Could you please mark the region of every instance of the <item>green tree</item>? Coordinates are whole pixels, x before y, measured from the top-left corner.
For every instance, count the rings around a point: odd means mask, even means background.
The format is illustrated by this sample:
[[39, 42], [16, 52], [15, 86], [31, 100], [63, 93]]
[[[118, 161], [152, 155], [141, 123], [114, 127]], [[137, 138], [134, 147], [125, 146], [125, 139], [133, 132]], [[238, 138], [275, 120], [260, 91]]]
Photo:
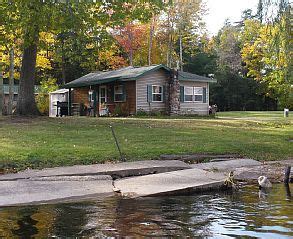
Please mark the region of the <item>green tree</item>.
[[[106, 29], [118, 25], [123, 25], [125, 19], [138, 20], [150, 18], [153, 10], [164, 5], [160, 0], [153, 3], [144, 2], [134, 3], [131, 1], [122, 2], [104, 1], [95, 1], [91, 2], [85, 1], [80, 2], [78, 1], [44, 1], [34, 0], [30, 1], [24, 0], [14, 0], [16, 1], [1, 2], [0, 7], [1, 19], [6, 19], [7, 14], [13, 16], [17, 16], [12, 25], [5, 22], [1, 22], [1, 28], [9, 29], [13, 27], [20, 29], [22, 42], [22, 61], [18, 102], [16, 113], [22, 115], [35, 115], [39, 113], [35, 104], [34, 91], [34, 85], [36, 69], [37, 55], [40, 44], [40, 32], [51, 32], [56, 35], [66, 32], [73, 32], [77, 37], [73, 42], [72, 46], [88, 45], [87, 39], [95, 41], [99, 38], [101, 42]], [[81, 43], [82, 39], [86, 43]]]
[[[252, 77], [258, 81], [266, 84], [268, 88], [267, 94], [277, 99], [282, 107], [293, 107], [292, 84], [292, 74], [290, 77], [290, 70], [292, 58], [292, 53], [287, 51], [286, 37], [280, 28], [280, 24], [272, 25], [274, 24], [263, 24], [257, 20], [246, 20], [242, 36], [242, 40], [243, 44], [241, 52], [243, 61], [245, 62], [248, 71], [247, 76]], [[275, 40], [280, 37], [278, 47], [275, 46]]]

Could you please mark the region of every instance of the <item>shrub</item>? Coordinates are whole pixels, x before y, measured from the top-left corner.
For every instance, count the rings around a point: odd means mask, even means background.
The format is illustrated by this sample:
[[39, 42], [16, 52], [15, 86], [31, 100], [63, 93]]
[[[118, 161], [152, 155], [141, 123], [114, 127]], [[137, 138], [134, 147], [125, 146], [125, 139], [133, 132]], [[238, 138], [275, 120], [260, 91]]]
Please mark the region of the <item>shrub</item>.
[[148, 116], [149, 114], [145, 111], [141, 109], [140, 109], [136, 112], [136, 116]]

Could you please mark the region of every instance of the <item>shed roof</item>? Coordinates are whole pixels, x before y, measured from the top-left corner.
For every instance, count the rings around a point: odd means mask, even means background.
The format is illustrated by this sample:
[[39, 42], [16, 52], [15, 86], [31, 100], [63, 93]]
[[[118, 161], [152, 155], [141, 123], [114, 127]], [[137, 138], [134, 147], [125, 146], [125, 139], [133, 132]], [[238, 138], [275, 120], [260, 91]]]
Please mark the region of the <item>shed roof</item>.
[[[111, 82], [116, 81], [131, 80], [135, 80], [145, 74], [159, 69], [163, 69], [169, 72], [171, 71], [171, 69], [161, 64], [160, 65], [156, 65], [140, 67], [135, 67], [131, 66], [111, 71], [99, 71], [90, 73], [75, 80], [69, 83], [68, 83], [63, 87], [68, 88], [73, 88], [93, 85], [97, 85]], [[195, 81], [210, 82], [217, 82], [210, 78], [205, 77], [185, 72], [179, 72], [179, 80]]]
[[70, 90], [66, 89], [58, 89], [58, 90], [48, 93], [51, 94], [63, 94], [68, 92]]

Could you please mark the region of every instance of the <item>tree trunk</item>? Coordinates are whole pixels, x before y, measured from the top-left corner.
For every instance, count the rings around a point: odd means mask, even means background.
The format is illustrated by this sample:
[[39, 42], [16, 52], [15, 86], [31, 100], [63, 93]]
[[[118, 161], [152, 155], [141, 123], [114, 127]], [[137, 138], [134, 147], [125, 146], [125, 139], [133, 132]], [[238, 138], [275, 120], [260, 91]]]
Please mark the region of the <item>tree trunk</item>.
[[148, 57], [148, 65], [151, 65], [152, 64], [151, 60], [152, 50], [152, 44], [154, 32], [155, 16], [153, 16], [150, 27], [150, 37], [149, 42]]
[[65, 85], [66, 83], [66, 75], [65, 60], [64, 53], [62, 53], [62, 62], [61, 66], [62, 74], [62, 85]]
[[168, 19], [167, 21], [168, 23], [168, 41], [167, 58], [167, 65], [168, 67], [172, 67], [171, 64], [172, 66], [171, 60], [172, 62], [172, 48], [171, 50], [172, 46], [172, 33], [171, 28], [172, 30], [171, 23], [171, 15], [170, 17], [171, 12], [169, 11], [171, 11], [169, 8], [168, 13], [168, 17], [167, 15]]
[[61, 48], [62, 53], [62, 57], [61, 62], [62, 60], [61, 64], [62, 76], [62, 85], [65, 85], [66, 83], [66, 74], [65, 59], [64, 44], [64, 39], [62, 39], [62, 50]]
[[7, 110], [8, 115], [11, 115], [13, 110], [14, 94], [14, 51], [13, 47], [12, 47], [9, 52], [9, 58], [10, 62], [9, 71], [9, 93], [8, 108], [8, 112]]
[[130, 66], [133, 66], [133, 39], [132, 30], [129, 34], [130, 46], [129, 52], [129, 56]]
[[17, 103], [16, 114], [21, 115], [40, 115], [36, 105], [34, 91], [34, 85], [36, 65], [37, 51], [38, 36], [38, 32], [36, 30], [33, 40], [24, 40], [24, 50], [22, 59], [21, 74], [19, 88], [18, 101]]
[[4, 115], [3, 114], [4, 98], [4, 90], [3, 81], [2, 68], [1, 61], [0, 64], [0, 116]]
[[180, 70], [183, 71], [183, 61], [182, 50], [183, 52], [182, 47], [182, 35], [180, 31], [179, 36], [179, 41], [180, 47], [179, 45], [180, 49]]

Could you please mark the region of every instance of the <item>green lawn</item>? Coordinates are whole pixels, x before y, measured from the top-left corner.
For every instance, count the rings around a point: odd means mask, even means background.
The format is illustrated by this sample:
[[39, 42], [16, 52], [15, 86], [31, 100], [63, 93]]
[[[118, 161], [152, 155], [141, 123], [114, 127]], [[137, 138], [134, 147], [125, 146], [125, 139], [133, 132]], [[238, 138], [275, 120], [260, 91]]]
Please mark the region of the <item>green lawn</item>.
[[150, 118], [88, 118], [84, 117], [54, 118], [41, 117], [33, 119], [4, 117], [0, 117], [0, 168], [16, 168], [16, 169], [49, 167], [62, 165], [87, 164], [118, 160], [119, 156], [109, 127], [111, 123], [115, 130], [123, 152], [128, 160], [153, 159], [163, 154], [204, 153], [234, 153], [260, 160], [275, 160], [286, 159], [293, 156], [293, 142], [288, 141], [293, 138], [293, 117], [283, 118], [283, 112], [225, 112], [218, 114], [216, 118], [170, 118], [166, 117]]

